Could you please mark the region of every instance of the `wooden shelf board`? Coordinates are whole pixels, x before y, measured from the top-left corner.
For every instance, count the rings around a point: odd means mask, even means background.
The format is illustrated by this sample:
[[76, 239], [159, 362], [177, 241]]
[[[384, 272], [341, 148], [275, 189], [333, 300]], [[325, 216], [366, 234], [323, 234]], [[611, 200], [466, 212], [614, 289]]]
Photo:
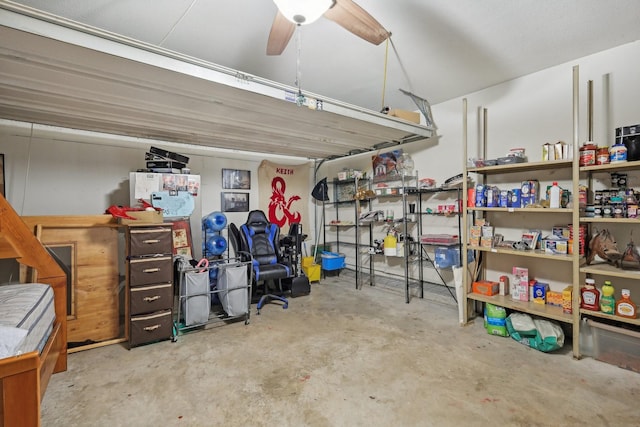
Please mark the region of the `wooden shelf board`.
[[468, 211], [503, 212], [507, 212], [512, 213], [521, 212], [532, 213], [530, 212], [539, 213], [573, 213], [572, 209], [560, 208], [534, 208], [498, 207], [467, 207]]
[[607, 314], [602, 312], [584, 309], [580, 309], [580, 313], [600, 318], [612, 320], [633, 325], [640, 326], [640, 319], [634, 319], [626, 318], [614, 315]]
[[562, 308], [546, 304], [541, 304], [530, 302], [512, 300], [509, 295], [504, 296], [498, 295], [490, 296], [473, 293], [467, 293], [467, 299], [489, 303], [514, 310], [531, 314], [546, 318], [551, 319], [570, 324], [573, 323], [573, 318], [572, 314], [564, 313]]
[[612, 163], [604, 165], [582, 166], [579, 168], [580, 172], [587, 172], [585, 171], [598, 172], [600, 171], [605, 172], [609, 172], [613, 170], [621, 170], [640, 169], [640, 161], [630, 161], [628, 162]]
[[574, 160], [555, 160], [553, 161], [531, 162], [503, 165], [467, 168], [467, 172], [479, 173], [482, 174], [492, 174], [515, 173], [526, 171], [533, 171], [564, 168], [570, 169]]
[[590, 266], [585, 265], [580, 267], [580, 272], [585, 273], [610, 276], [640, 280], [640, 270], [624, 270], [613, 266], [608, 264], [595, 264]]
[[517, 256], [530, 257], [572, 262], [573, 260], [573, 255], [565, 254], [549, 254], [539, 250], [532, 251], [528, 250], [524, 251], [506, 248], [492, 248], [473, 246], [468, 245], [467, 248], [473, 250], [503, 254], [508, 254]]
[[580, 217], [579, 221], [585, 223], [608, 223], [639, 224], [640, 226], [640, 218], [598, 218]]

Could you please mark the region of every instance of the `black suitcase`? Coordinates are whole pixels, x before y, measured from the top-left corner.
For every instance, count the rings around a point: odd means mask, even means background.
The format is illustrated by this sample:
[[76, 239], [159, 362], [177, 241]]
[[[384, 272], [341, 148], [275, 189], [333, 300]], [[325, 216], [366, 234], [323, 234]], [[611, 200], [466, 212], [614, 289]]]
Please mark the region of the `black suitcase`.
[[291, 297], [296, 297], [310, 294], [311, 288], [309, 280], [306, 276], [299, 276], [301, 277], [296, 277], [284, 279], [283, 280], [285, 287], [290, 289]]

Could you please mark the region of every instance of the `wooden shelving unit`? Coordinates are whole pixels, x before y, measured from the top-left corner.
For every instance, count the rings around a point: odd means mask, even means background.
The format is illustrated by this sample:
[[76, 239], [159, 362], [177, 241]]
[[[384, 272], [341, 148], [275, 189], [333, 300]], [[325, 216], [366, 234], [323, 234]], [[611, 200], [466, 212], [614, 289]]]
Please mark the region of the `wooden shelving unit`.
[[[507, 247], [481, 247], [469, 245], [468, 228], [462, 232], [464, 264], [467, 262], [467, 249], [492, 257], [535, 258], [552, 261], [545, 273], [549, 276], [555, 274], [570, 278], [566, 285], [572, 287], [572, 314], [564, 313], [562, 307], [512, 300], [510, 296], [487, 296], [471, 292], [471, 277], [465, 273], [464, 284], [467, 293], [464, 308], [467, 323], [475, 316], [467, 306], [474, 302], [490, 303], [510, 309], [561, 322], [571, 327], [573, 354], [574, 358], [580, 358], [580, 326], [583, 317], [593, 317], [611, 324], [623, 324], [632, 329], [638, 330], [640, 319], [631, 319], [580, 308], [580, 289], [586, 277], [593, 276], [599, 281], [619, 278], [630, 284], [632, 296], [636, 296], [635, 301], [640, 300], [640, 270], [626, 270], [613, 265], [601, 263], [587, 265], [585, 256], [581, 255], [578, 239], [574, 239], [569, 255], [550, 254], [540, 250], [518, 250]], [[578, 68], [573, 69], [573, 160], [530, 162], [505, 165], [477, 167], [464, 166], [464, 206], [467, 205], [468, 191], [467, 176], [478, 177], [484, 183], [503, 180], [510, 181], [526, 177], [529, 172], [550, 171], [570, 177], [572, 184], [571, 191], [577, 201], [580, 188], [586, 181], [589, 193], [594, 190], [592, 175], [631, 171], [636, 174], [640, 169], [640, 160], [603, 165], [579, 166], [578, 111]], [[469, 218], [478, 215], [494, 219], [494, 213], [497, 222], [504, 221], [510, 213], [519, 213], [524, 222], [531, 220], [539, 224], [556, 225], [551, 222], [566, 216], [566, 222], [577, 232], [580, 225], [599, 228], [612, 227], [631, 229], [637, 241], [640, 234], [640, 218], [595, 218], [583, 216], [576, 201], [571, 208], [558, 209], [538, 208], [507, 208], [465, 207], [463, 215], [463, 224], [469, 224]], [[467, 102], [463, 99], [463, 133], [464, 159], [467, 159]], [[625, 250], [618, 237], [618, 248]], [[550, 179], [543, 175], [541, 183]], [[585, 247], [590, 244], [586, 236]], [[616, 296], [620, 291], [616, 286]]]

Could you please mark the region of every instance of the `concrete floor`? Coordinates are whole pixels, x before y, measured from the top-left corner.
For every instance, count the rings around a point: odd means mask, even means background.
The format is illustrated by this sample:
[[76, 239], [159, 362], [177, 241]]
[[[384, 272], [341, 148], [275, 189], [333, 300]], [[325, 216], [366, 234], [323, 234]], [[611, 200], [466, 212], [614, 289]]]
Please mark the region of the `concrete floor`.
[[287, 311], [275, 303], [266, 305], [258, 317], [253, 309], [250, 326], [240, 322], [181, 335], [176, 343], [166, 341], [129, 350], [119, 344], [69, 355], [69, 371], [54, 375], [43, 399], [42, 426], [419, 426], [637, 426], [640, 421], [640, 375], [590, 358], [577, 361], [571, 357], [570, 344], [555, 354], [547, 354], [525, 347], [512, 339], [486, 335], [480, 319], [465, 327], [458, 327], [457, 309], [450, 296], [427, 293], [424, 299], [413, 298], [410, 304], [405, 304], [403, 290], [382, 285], [356, 290], [352, 275], [322, 279], [322, 284], [313, 284], [311, 295], [291, 300]]

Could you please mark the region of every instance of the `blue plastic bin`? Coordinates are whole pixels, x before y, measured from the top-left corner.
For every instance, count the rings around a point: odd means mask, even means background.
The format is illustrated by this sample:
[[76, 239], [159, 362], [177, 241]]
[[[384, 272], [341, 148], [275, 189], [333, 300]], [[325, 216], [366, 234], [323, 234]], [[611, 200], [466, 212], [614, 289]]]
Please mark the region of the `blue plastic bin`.
[[337, 270], [341, 269], [345, 267], [345, 255], [331, 252], [323, 251], [321, 255], [321, 261], [322, 269], [328, 271]]

